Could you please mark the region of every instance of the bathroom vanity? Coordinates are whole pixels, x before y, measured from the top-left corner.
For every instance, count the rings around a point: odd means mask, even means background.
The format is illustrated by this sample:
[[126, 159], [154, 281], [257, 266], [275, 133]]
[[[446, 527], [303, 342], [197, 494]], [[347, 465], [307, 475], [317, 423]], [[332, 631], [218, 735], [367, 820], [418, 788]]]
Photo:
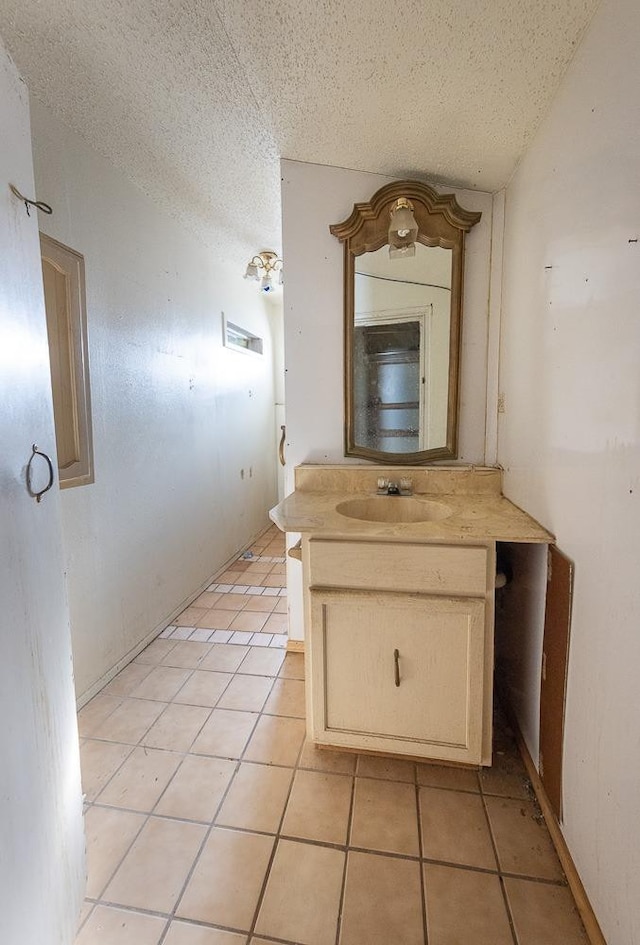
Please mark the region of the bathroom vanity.
[[[501, 494], [501, 469], [472, 467], [302, 466], [295, 469], [295, 491], [271, 511], [272, 520], [284, 531], [300, 533], [305, 607], [305, 642], [308, 735], [318, 745], [469, 764], [491, 765], [494, 601], [496, 541], [553, 543], [553, 536]], [[395, 481], [408, 477], [412, 484], [412, 496], [376, 495], [379, 477]]]
[[[368, 461], [369, 465], [297, 466], [294, 492], [270, 513], [280, 529], [302, 535], [297, 551], [302, 561], [308, 735], [317, 745], [469, 764], [491, 765], [494, 608], [497, 541], [550, 543], [554, 536], [502, 495], [501, 469], [425, 464], [457, 459], [466, 238], [481, 216], [460, 206], [453, 194], [441, 194], [421, 181], [407, 180], [388, 183], [329, 230], [343, 245], [344, 371], [344, 456]], [[377, 495], [378, 481], [393, 483], [396, 494]]]

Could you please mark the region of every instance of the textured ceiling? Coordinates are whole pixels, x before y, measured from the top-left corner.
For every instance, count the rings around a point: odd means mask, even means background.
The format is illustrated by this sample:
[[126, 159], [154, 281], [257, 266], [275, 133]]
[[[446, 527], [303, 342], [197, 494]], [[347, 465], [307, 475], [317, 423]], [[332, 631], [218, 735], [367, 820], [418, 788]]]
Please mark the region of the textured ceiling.
[[405, 0], [401, 3], [373, 0], [99, 0], [0, 0], [0, 34], [35, 96], [177, 218], [239, 265], [247, 252], [280, 245], [279, 157], [366, 170], [397, 176], [415, 176], [492, 192], [505, 185], [550, 101], [598, 0]]

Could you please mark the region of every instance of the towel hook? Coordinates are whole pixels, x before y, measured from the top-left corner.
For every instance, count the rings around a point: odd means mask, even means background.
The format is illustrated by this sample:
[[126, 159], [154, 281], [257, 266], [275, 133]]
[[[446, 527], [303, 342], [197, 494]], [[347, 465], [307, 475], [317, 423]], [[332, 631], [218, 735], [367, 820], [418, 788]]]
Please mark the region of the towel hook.
[[51, 206], [42, 201], [35, 201], [25, 197], [13, 184], [9, 184], [10, 190], [16, 197], [24, 202], [26, 210], [28, 216], [30, 216], [30, 206], [33, 206], [47, 214], [52, 214], [53, 212]]

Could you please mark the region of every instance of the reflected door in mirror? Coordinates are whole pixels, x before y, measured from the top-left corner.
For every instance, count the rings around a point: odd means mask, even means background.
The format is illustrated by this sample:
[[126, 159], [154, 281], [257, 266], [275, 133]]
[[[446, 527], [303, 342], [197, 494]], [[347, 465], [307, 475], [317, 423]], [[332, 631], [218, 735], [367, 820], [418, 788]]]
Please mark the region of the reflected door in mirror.
[[392, 454], [403, 454], [446, 447], [447, 437], [451, 293], [451, 250], [417, 245], [414, 257], [391, 259], [386, 247], [372, 253], [365, 253], [355, 259], [354, 337], [354, 430], [356, 446]]
[[421, 372], [422, 336], [422, 322], [408, 321], [400, 324], [366, 325], [355, 326], [355, 347], [357, 354], [355, 369], [356, 412], [356, 442], [371, 449], [395, 452], [410, 452], [423, 448], [421, 431], [424, 408], [423, 387]]

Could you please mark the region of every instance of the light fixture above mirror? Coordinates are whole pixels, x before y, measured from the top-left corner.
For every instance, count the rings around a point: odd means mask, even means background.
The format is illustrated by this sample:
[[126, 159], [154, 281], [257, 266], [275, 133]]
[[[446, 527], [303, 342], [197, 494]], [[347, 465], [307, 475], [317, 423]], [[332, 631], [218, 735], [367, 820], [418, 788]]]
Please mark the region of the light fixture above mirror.
[[390, 258], [405, 258], [415, 256], [415, 242], [418, 236], [418, 226], [415, 219], [413, 203], [405, 197], [401, 197], [396, 200], [391, 209], [388, 236]]
[[344, 245], [345, 389], [345, 454], [384, 463], [416, 464], [457, 458], [458, 400], [465, 234], [478, 222], [482, 214], [462, 209], [453, 194], [442, 195], [419, 181], [398, 181], [379, 189], [368, 203], [355, 204], [350, 217], [329, 229]]
[[249, 261], [245, 273], [244, 278], [250, 280], [260, 282], [260, 290], [266, 293], [271, 292], [283, 283], [283, 260], [274, 252], [265, 250], [257, 254]]

